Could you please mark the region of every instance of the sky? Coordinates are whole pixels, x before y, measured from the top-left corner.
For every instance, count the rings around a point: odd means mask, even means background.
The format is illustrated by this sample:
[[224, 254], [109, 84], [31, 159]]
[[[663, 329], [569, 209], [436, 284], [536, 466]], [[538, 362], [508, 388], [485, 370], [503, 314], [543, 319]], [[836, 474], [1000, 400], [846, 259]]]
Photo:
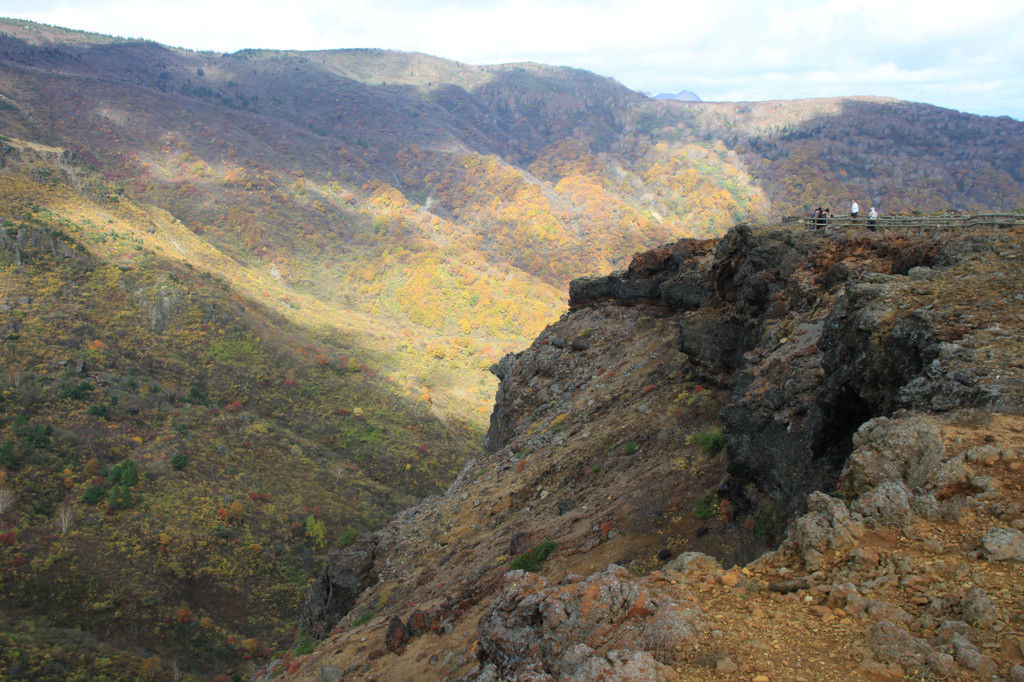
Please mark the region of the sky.
[[614, 79], [629, 88], [651, 94], [693, 91], [705, 101], [752, 101], [862, 95], [885, 96], [932, 104], [971, 113], [1024, 119], [1024, 1], [1011, 0], [801, 0], [777, 2], [763, 0], [419, 0], [0, 0], [0, 16], [124, 37], [149, 39], [166, 45], [204, 51], [229, 52], [247, 48], [282, 49], [326, 49], [370, 47], [419, 52], [476, 65], [526, 61], [585, 69]]

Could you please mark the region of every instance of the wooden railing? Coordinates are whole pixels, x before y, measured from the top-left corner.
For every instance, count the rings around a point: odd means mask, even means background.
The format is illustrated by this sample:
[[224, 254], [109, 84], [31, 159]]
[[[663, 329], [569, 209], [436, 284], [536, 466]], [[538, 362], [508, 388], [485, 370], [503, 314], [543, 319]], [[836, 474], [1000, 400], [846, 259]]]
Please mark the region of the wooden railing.
[[[876, 230], [906, 229], [926, 231], [949, 229], [1006, 228], [1024, 224], [1024, 213], [988, 213], [962, 214], [958, 213], [926, 216], [911, 216], [889, 215], [881, 216], [874, 222]], [[809, 217], [803, 218], [803, 225], [809, 229], [818, 229], [833, 230], [847, 229], [866, 230], [871, 228], [871, 221], [862, 215], [855, 219], [848, 216], [836, 216], [816, 219]]]

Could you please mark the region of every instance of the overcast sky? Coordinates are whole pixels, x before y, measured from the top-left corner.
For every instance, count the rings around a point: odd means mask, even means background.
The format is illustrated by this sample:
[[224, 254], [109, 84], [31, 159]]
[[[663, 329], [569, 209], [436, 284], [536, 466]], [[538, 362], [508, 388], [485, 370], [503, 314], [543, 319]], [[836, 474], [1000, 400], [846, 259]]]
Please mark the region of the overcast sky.
[[879, 94], [976, 113], [1024, 119], [1024, 3], [1019, 0], [703, 0], [470, 0], [0, 0], [0, 15], [118, 36], [149, 39], [171, 46], [226, 52], [247, 48], [310, 49], [373, 47], [422, 52], [472, 64], [530, 61], [583, 68], [614, 79], [632, 89], [653, 94], [691, 89], [705, 100], [745, 101]]

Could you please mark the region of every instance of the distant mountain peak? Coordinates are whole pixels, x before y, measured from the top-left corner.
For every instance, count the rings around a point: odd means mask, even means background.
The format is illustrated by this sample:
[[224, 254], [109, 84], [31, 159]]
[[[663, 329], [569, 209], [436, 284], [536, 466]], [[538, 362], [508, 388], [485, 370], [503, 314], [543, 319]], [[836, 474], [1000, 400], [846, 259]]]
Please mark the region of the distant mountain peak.
[[655, 96], [654, 99], [663, 100], [671, 100], [697, 102], [704, 101], [695, 93], [688, 90], [683, 90], [675, 94], [667, 93], [661, 93]]

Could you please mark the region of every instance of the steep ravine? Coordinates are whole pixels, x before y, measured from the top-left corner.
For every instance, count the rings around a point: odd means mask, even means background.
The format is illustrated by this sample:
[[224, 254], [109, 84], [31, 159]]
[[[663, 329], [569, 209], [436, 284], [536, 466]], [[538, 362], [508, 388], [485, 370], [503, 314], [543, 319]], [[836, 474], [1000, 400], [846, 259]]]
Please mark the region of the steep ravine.
[[[1021, 652], [1009, 635], [1024, 628], [1013, 582], [1023, 579], [1024, 539], [1020, 497], [1024, 393], [1022, 234], [1019, 228], [968, 234], [820, 234], [797, 230], [738, 226], [721, 240], [681, 242], [636, 256], [627, 272], [572, 282], [569, 311], [523, 352], [505, 358], [492, 369], [501, 381], [484, 451], [445, 494], [425, 501], [336, 555], [308, 596], [301, 628], [325, 641], [310, 654], [280, 661], [264, 674], [291, 679], [623, 679], [752, 679], [848, 679], [852, 669], [874, 679], [898, 679], [912, 664], [935, 678], [989, 672], [1010, 679], [1024, 679]], [[511, 559], [544, 540], [558, 546], [536, 574], [508, 573]], [[720, 427], [725, 451], [705, 452], [698, 441]]]

